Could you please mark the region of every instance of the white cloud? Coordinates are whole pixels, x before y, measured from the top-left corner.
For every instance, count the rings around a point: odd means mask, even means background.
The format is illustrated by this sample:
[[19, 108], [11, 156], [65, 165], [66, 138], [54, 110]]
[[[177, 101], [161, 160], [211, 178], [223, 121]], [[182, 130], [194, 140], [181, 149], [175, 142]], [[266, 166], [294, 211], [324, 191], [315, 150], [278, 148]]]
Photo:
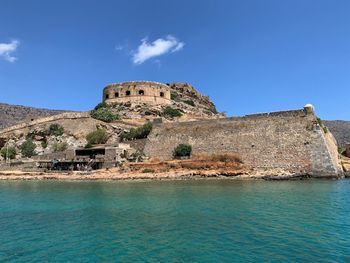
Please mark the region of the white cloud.
[[132, 60], [134, 64], [138, 64], [138, 65], [143, 63], [147, 60], [151, 58], [163, 55], [167, 53], [172, 53], [176, 52], [180, 50], [184, 47], [185, 43], [181, 42], [176, 38], [170, 35], [168, 37], [162, 38], [156, 39], [156, 40], [152, 42], [148, 42], [147, 38], [141, 40], [141, 44], [138, 48], [136, 52], [133, 52], [133, 56]]
[[13, 40], [9, 43], [0, 43], [0, 60], [1, 58], [9, 62], [14, 62], [18, 59], [11, 54], [14, 52], [15, 52], [20, 43], [16, 40]]

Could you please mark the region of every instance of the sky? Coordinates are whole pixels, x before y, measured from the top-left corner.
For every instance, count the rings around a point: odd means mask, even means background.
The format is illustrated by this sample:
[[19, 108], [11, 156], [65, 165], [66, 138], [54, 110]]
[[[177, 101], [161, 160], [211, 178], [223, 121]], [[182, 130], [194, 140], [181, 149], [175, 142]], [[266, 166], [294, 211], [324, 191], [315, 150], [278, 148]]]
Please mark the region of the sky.
[[350, 1], [344, 0], [243, 0], [112, 0], [30, 0], [0, 0], [0, 102], [47, 108], [73, 110], [89, 110], [102, 100], [102, 88], [111, 83], [135, 80], [148, 80], [166, 83], [177, 82], [189, 82], [202, 93], [209, 96], [216, 105], [218, 110], [230, 116], [239, 116], [247, 114], [302, 108], [307, 103], [312, 103], [321, 119], [337, 119], [350, 120], [349, 100], [350, 92]]

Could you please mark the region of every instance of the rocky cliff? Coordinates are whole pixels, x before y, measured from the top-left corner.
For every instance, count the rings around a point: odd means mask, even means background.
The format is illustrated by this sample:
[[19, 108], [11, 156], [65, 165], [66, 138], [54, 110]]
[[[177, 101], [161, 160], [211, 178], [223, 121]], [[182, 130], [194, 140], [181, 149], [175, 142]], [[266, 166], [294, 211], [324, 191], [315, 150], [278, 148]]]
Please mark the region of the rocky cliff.
[[13, 105], [2, 103], [0, 103], [0, 129], [22, 122], [28, 119], [35, 119], [54, 115], [65, 112], [66, 111], [60, 110], [56, 110], [36, 108], [17, 105]]
[[338, 146], [341, 147], [345, 147], [346, 142], [347, 143], [350, 143], [350, 121], [346, 121], [336, 120], [334, 121], [324, 121], [324, 123], [334, 136], [338, 143]]

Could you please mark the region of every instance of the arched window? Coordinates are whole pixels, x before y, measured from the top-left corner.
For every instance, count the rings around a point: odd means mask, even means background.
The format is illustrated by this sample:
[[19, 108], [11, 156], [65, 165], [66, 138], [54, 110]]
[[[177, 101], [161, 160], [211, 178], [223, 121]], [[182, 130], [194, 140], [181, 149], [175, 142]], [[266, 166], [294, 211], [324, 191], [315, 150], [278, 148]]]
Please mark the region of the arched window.
[[126, 96], [130, 96], [131, 93], [130, 90], [127, 90], [126, 92]]
[[139, 95], [144, 95], [144, 91], [143, 90], [139, 90]]
[[109, 94], [105, 94], [105, 99], [109, 99]]
[[160, 92], [160, 97], [164, 97], [164, 92]]
[[119, 97], [119, 93], [117, 92], [115, 92], [115, 97]]

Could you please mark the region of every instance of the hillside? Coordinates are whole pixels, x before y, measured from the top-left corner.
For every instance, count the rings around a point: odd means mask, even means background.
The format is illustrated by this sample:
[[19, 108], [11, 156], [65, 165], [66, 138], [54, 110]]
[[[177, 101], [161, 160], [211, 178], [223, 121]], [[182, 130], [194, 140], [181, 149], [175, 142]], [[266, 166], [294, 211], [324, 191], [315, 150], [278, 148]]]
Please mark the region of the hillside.
[[346, 143], [350, 143], [350, 121], [346, 121], [337, 120], [333, 121], [323, 121], [328, 128], [334, 136], [336, 139], [339, 145], [339, 147], [344, 147]]
[[26, 120], [39, 118], [40, 117], [45, 117], [54, 115], [65, 112], [65, 111], [60, 110], [56, 110], [36, 108], [17, 105], [13, 105], [2, 103], [0, 103], [0, 129], [19, 123]]

